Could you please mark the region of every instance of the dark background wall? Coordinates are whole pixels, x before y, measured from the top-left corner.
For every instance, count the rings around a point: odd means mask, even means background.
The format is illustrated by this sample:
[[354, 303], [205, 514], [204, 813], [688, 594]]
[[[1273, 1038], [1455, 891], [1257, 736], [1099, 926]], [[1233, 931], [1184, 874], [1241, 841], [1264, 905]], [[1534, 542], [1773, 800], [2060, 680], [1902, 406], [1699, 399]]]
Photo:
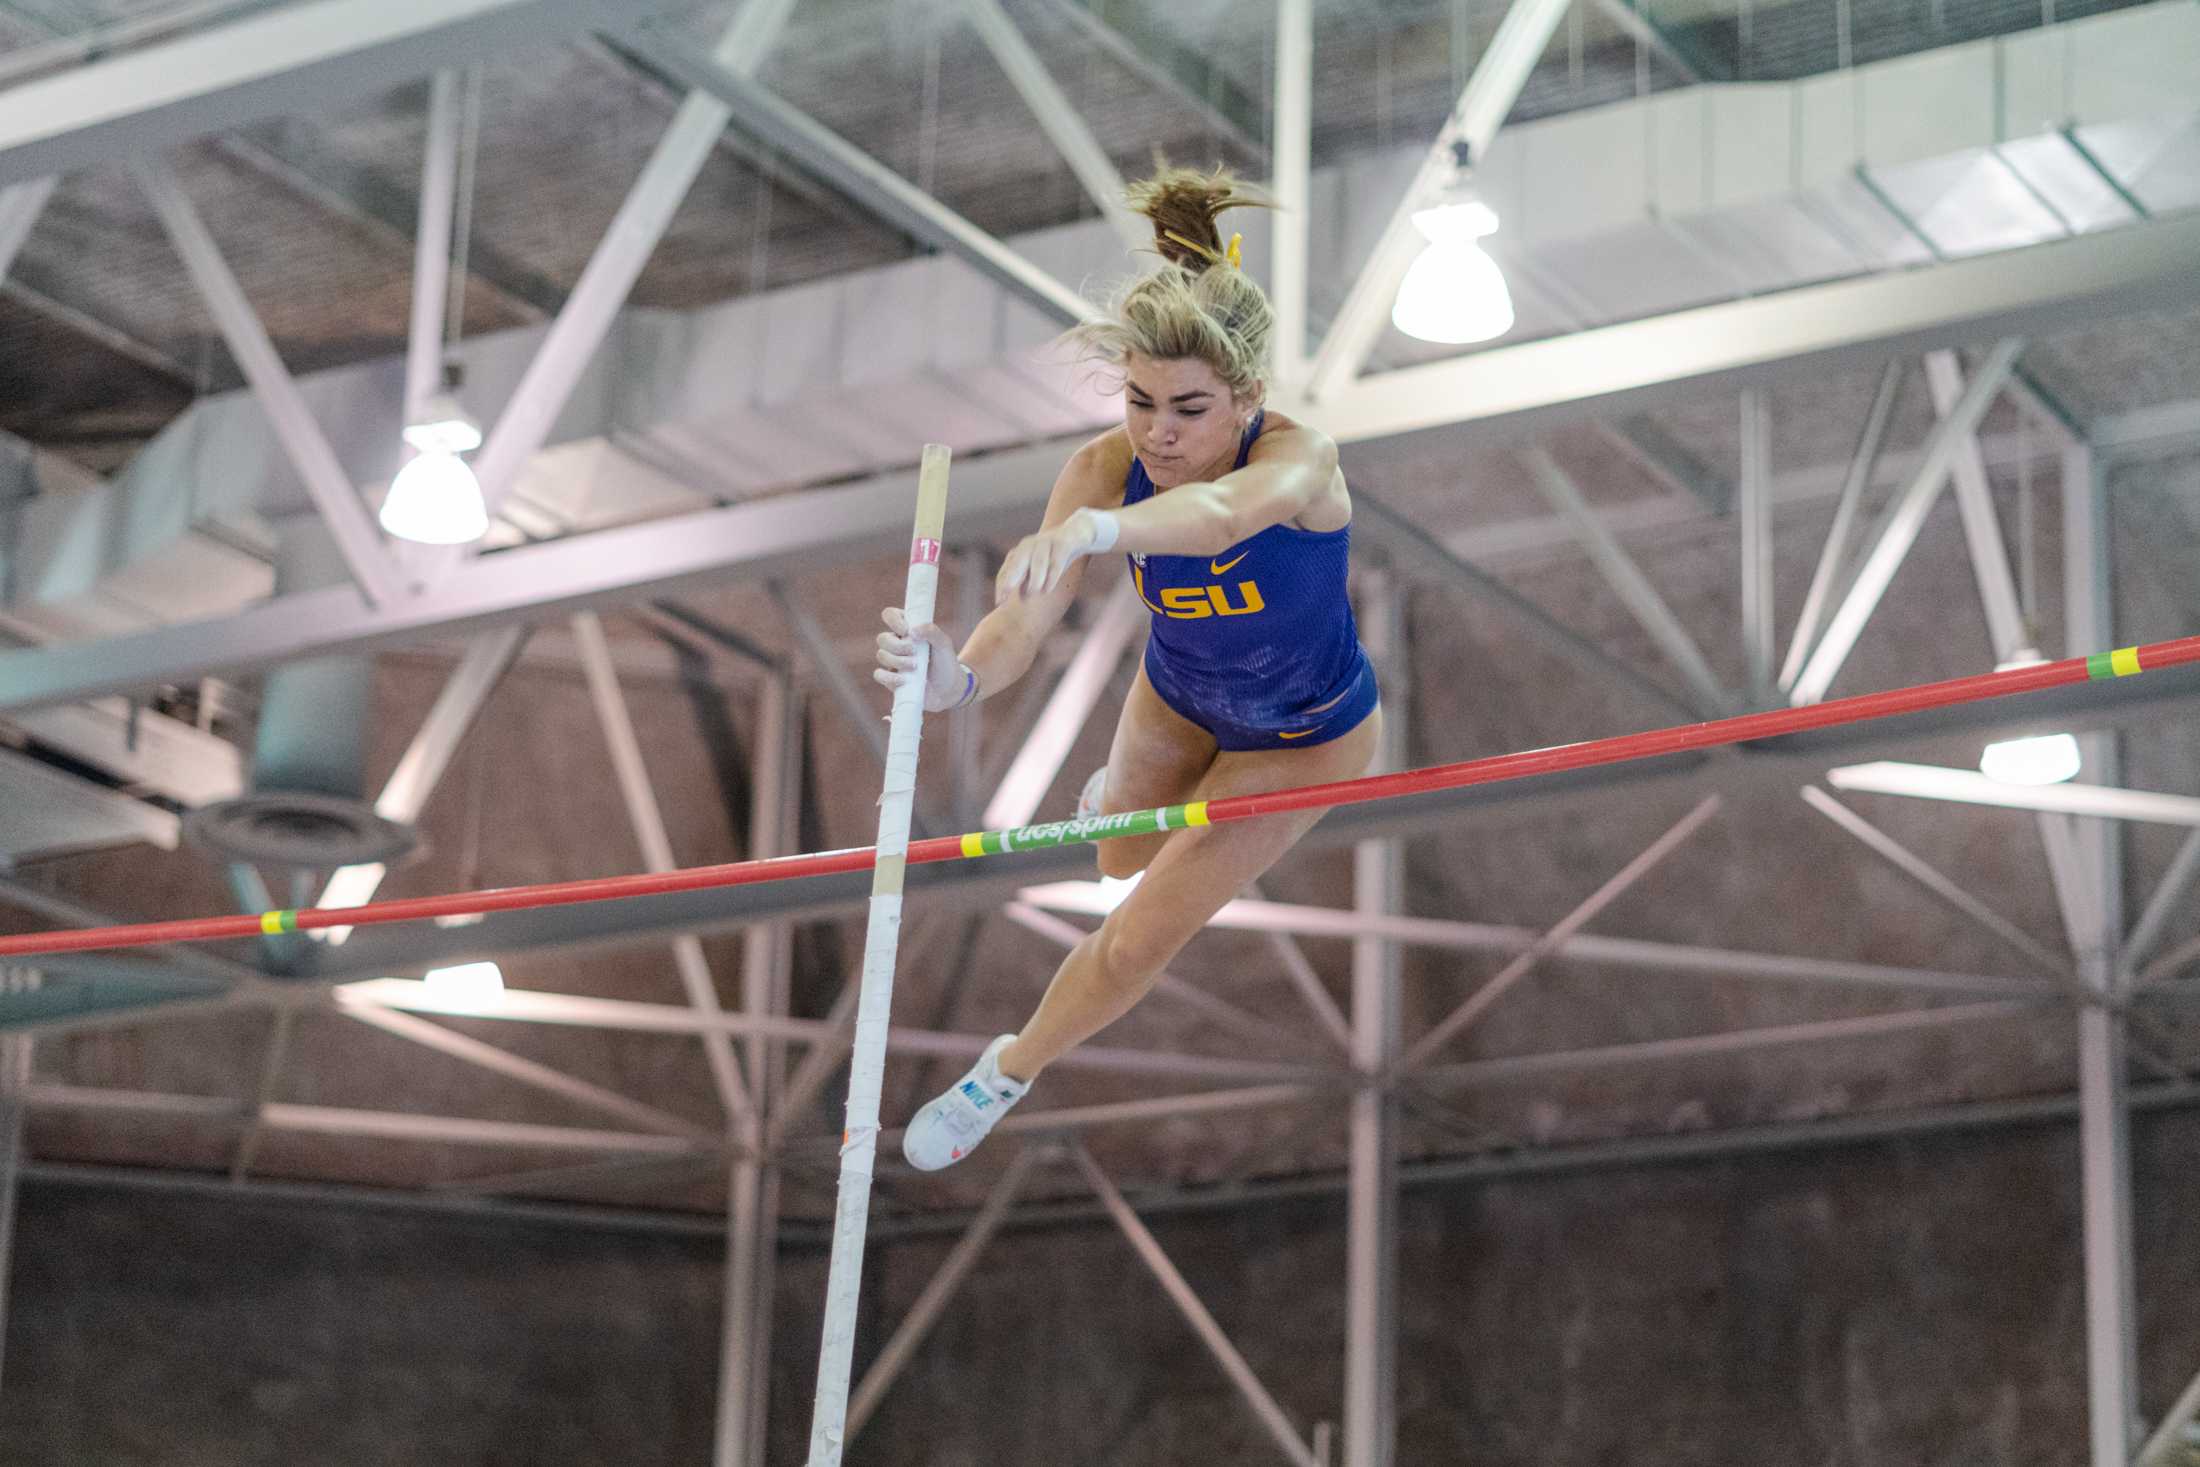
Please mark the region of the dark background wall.
[[[1401, 1464], [1628, 1463], [1632, 1467], [1789, 1463], [1826, 1467], [2047, 1467], [2082, 1460], [2085, 1402], [2075, 1132], [2049, 1127], [1408, 1192], [1402, 1241]], [[0, 1464], [701, 1464], [710, 1460], [720, 1252], [716, 1242], [469, 1218], [33, 1183], [23, 1190], [0, 1411]], [[865, 1467], [1011, 1462], [1063, 1467], [1270, 1461], [1273, 1449], [1200, 1345], [1112, 1229], [1064, 1225], [1003, 1236], [849, 1457]], [[1342, 1356], [1342, 1206], [1320, 1199], [1156, 1221], [1156, 1233], [1300, 1425], [1336, 1415]], [[2200, 1362], [2198, 1112], [2141, 1115], [2135, 1123], [2143, 1405], [2157, 1414]], [[803, 1461], [824, 1256], [806, 1247], [788, 1252], [779, 1296], [772, 1461]], [[868, 1355], [937, 1267], [945, 1239], [877, 1247], [865, 1295]]]

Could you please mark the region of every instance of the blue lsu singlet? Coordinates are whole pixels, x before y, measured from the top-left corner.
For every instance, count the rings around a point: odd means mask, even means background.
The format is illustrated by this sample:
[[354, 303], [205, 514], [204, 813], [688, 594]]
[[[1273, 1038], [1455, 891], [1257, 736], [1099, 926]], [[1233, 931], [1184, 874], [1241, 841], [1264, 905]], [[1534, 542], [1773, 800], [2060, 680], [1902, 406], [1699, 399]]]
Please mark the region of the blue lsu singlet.
[[[1222, 751], [1241, 751], [1314, 746], [1345, 735], [1361, 722], [1379, 701], [1375, 677], [1359, 642], [1347, 592], [1350, 526], [1323, 533], [1278, 523], [1239, 542], [1218, 556], [1130, 555], [1134, 583], [1151, 614], [1152, 629], [1143, 660], [1149, 683], [1170, 708], [1211, 733]], [[1141, 462], [1134, 458], [1125, 483], [1124, 507], [1141, 503], [1157, 491]], [[1257, 413], [1241, 443], [1235, 466], [1244, 467], [1264, 422]]]

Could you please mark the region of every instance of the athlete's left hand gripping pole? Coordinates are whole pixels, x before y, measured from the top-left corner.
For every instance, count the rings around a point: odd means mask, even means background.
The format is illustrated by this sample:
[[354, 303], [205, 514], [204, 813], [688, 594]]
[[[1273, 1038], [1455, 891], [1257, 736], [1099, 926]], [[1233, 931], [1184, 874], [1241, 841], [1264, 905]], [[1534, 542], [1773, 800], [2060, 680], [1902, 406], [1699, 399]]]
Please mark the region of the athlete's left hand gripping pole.
[[[927, 672], [928, 644], [916, 639], [916, 667], [894, 693], [854, 1041], [835, 1224], [823, 1320], [823, 1334], [808, 1467], [837, 1467], [842, 1460], [858, 1297], [877, 1138], [883, 1074]], [[911, 627], [933, 620], [951, 452], [943, 445], [927, 444], [922, 455], [914, 533], [903, 605]]]

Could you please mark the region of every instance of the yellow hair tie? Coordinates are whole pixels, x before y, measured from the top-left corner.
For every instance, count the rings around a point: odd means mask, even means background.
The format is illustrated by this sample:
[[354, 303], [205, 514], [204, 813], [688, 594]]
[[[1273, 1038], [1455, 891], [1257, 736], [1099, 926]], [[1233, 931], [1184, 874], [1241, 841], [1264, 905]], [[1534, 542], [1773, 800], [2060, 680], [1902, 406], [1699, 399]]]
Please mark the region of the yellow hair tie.
[[1226, 261], [1233, 269], [1242, 269], [1242, 234], [1233, 234], [1225, 251], [1220, 251], [1184, 236], [1172, 230], [1163, 230], [1161, 236], [1196, 253], [1212, 263], [1222, 263]]

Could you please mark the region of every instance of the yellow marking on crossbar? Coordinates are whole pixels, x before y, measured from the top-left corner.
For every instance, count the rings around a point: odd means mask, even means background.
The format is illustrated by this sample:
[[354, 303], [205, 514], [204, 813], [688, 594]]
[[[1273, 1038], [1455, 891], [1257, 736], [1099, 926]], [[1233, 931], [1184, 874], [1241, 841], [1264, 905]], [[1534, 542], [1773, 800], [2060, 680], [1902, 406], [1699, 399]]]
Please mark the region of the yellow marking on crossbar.
[[982, 832], [964, 833], [960, 838], [961, 855], [966, 858], [974, 858], [984, 855], [984, 837]]
[[1210, 824], [1207, 813], [1208, 801], [1191, 802], [1184, 806], [1185, 824], [1190, 827], [1204, 827]]
[[2112, 672], [2119, 677], [2135, 675], [2141, 671], [2138, 651], [2137, 647], [2127, 647], [2112, 651], [2110, 660]]
[[260, 929], [263, 935], [281, 935], [284, 930], [282, 911], [269, 911], [260, 915]]

